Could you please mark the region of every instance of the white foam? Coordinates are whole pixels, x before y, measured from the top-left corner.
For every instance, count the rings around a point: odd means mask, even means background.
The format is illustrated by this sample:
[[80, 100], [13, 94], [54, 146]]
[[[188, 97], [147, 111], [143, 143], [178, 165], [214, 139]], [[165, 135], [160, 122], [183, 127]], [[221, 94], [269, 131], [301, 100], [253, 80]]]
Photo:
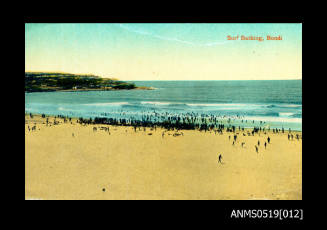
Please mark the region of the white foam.
[[290, 116], [294, 115], [294, 113], [288, 112], [281, 112], [280, 111], [279, 116], [284, 117], [292, 117]]
[[193, 104], [188, 104], [186, 105], [193, 106], [212, 106], [219, 107], [223, 106], [227, 108], [228, 107], [241, 107], [256, 106], [260, 106], [262, 105], [254, 104], [235, 104], [237, 103], [233, 104], [229, 103], [230, 104], [226, 103], [207, 103], [209, 104], [205, 103], [206, 104], [198, 103], [197, 104], [191, 103]]
[[280, 107], [293, 108], [298, 108], [303, 106], [301, 105], [289, 104], [287, 105], [277, 105]]
[[109, 102], [107, 103], [99, 103], [85, 104], [83, 105], [96, 106], [106, 106], [111, 105], [115, 106], [124, 105], [128, 104], [128, 102]]
[[141, 104], [147, 104], [162, 105], [167, 105], [174, 104], [178, 104], [178, 103], [164, 102], [158, 102], [146, 101], [142, 101]]
[[298, 118], [282, 117], [270, 117], [266, 116], [258, 117], [260, 116], [253, 117], [249, 116], [245, 116], [244, 118], [243, 116], [243, 120], [247, 120], [251, 121], [253, 120], [258, 121], [275, 122], [279, 122], [298, 123], [302, 123], [302, 118]]
[[[261, 106], [263, 105], [253, 104], [239, 104], [215, 103], [186, 103], [187, 107], [188, 106], [209, 106], [222, 107], [220, 106], [229, 107], [240, 107], [257, 106]], [[141, 104], [148, 104], [161, 105], [182, 104], [180, 105], [185, 104], [185, 103], [177, 102], [166, 102], [148, 101], [142, 101]]]

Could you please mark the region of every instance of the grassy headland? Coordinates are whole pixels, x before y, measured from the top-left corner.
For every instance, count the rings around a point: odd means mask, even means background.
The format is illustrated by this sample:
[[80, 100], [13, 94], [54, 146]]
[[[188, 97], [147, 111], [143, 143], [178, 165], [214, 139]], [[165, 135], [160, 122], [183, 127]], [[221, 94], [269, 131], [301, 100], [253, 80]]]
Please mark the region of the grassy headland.
[[94, 75], [87, 75], [63, 73], [37, 72], [25, 72], [25, 92], [38, 92], [61, 91], [78, 91], [101, 90], [120, 90], [124, 89], [126, 90], [137, 89], [150, 90], [154, 88], [148, 87], [137, 87], [134, 83], [130, 83], [124, 82], [114, 78], [102, 78], [98, 76]]

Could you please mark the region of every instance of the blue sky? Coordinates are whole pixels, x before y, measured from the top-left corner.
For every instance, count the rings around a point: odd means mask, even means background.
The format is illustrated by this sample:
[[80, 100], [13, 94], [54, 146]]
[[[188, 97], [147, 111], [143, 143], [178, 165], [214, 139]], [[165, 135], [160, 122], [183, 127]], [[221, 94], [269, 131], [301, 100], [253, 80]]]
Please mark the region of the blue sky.
[[[120, 24], [25, 24], [25, 71], [55, 71], [75, 73], [87, 73], [96, 74], [106, 77], [114, 77], [123, 80], [238, 80], [261, 79], [302, 79], [302, 24], [296, 24], [191, 24], [157, 24], [153, 23], [139, 24]], [[283, 41], [227, 41], [227, 35], [234, 36], [261, 36], [265, 39], [267, 35], [275, 36], [282, 35]]]

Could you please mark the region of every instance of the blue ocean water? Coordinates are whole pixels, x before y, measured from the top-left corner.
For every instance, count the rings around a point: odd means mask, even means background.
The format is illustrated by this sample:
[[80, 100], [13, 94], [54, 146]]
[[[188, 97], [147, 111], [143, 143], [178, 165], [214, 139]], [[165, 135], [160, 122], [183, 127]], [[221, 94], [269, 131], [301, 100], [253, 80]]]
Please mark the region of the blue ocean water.
[[192, 114], [192, 116], [216, 116], [223, 121], [228, 121], [233, 125], [244, 127], [251, 127], [259, 125], [274, 128], [282, 128], [296, 130], [302, 130], [302, 80], [274, 80], [270, 81], [134, 81], [137, 86], [150, 86], [156, 88], [155, 90], [137, 90], [103, 91], [65, 92], [57, 92], [25, 93], [25, 112], [30, 113], [37, 113], [51, 115], [60, 115], [89, 118], [100, 117], [116, 118], [139, 119], [143, 116], [149, 114], [156, 114], [158, 119], [166, 119], [168, 116]]

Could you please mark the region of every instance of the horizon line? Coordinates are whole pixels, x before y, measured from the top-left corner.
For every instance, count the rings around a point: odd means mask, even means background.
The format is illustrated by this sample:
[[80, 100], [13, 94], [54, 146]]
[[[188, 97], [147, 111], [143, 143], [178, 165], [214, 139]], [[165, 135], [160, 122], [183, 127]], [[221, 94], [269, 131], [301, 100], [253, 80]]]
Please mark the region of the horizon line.
[[223, 79], [207, 80], [122, 80], [125, 81], [275, 81], [292, 80], [302, 80], [302, 78], [300, 79]]

